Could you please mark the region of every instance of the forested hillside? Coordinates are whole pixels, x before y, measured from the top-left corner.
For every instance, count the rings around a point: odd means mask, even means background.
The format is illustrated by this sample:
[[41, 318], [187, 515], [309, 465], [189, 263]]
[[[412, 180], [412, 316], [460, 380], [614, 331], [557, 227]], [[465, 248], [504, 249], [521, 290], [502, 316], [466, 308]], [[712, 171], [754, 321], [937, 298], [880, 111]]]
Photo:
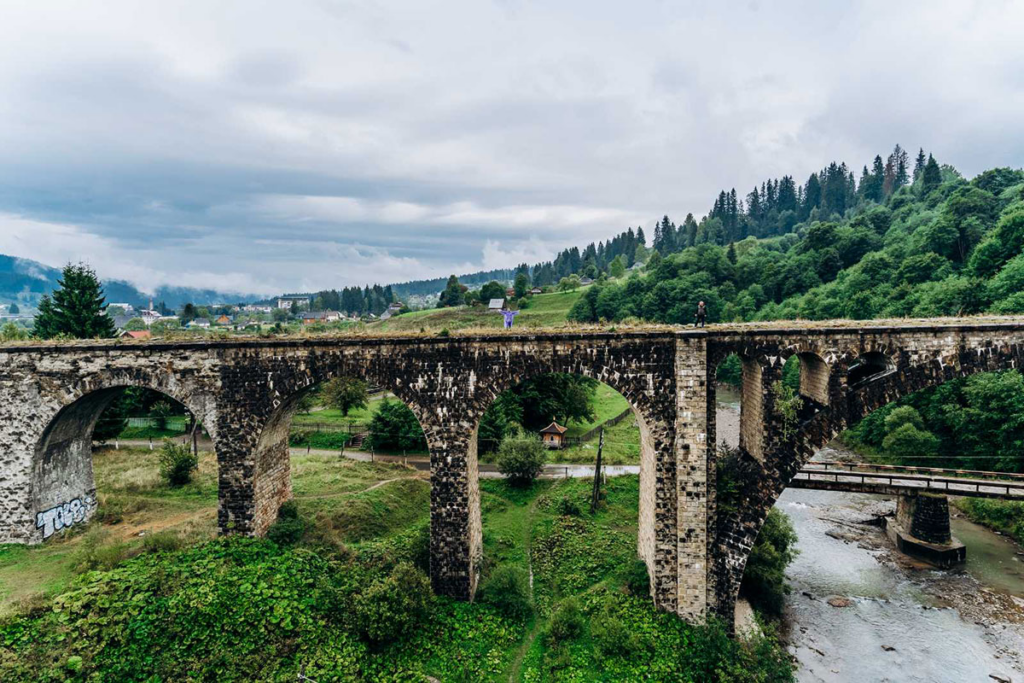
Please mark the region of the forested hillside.
[[[707, 301], [710, 322], [801, 318], [814, 319], [957, 315], [1024, 312], [1024, 171], [996, 168], [967, 181], [954, 169], [920, 153], [913, 172], [908, 174], [906, 156], [898, 146], [886, 163], [877, 156], [870, 170], [865, 167], [858, 183], [844, 164], [832, 164], [797, 188], [790, 177], [767, 181], [741, 201], [734, 191], [720, 193], [708, 215], [698, 223], [690, 216], [678, 227], [666, 217], [657, 226], [649, 255], [641, 232], [629, 230], [607, 244], [588, 245], [575, 272], [598, 275], [608, 270], [609, 259], [625, 258], [633, 246], [633, 259], [648, 258], [643, 275], [604, 282], [588, 289], [569, 314], [572, 320], [590, 322], [642, 318], [651, 322], [690, 323], [698, 300]], [[537, 265], [534, 274], [552, 271], [557, 275], [577, 258], [575, 250], [567, 250], [549, 264]]]

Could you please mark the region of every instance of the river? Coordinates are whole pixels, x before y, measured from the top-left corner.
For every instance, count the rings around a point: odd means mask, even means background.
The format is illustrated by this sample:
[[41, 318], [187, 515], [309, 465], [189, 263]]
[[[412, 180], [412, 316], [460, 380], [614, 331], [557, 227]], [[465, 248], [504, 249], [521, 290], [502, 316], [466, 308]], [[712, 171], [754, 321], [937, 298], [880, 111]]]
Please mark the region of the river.
[[[790, 651], [799, 663], [799, 682], [856, 682], [894, 681], [963, 682], [1024, 681], [1024, 560], [1021, 549], [1006, 539], [955, 514], [952, 533], [967, 546], [967, 564], [959, 570], [939, 571], [899, 556], [873, 519], [895, 509], [895, 500], [877, 495], [792, 489], [784, 492], [776, 506], [790, 516], [798, 535], [799, 554], [786, 573], [793, 590], [786, 603], [784, 631]], [[720, 442], [734, 444], [738, 434], [739, 396], [725, 387], [719, 389], [717, 420]], [[815, 456], [830, 460], [844, 454], [833, 445]]]

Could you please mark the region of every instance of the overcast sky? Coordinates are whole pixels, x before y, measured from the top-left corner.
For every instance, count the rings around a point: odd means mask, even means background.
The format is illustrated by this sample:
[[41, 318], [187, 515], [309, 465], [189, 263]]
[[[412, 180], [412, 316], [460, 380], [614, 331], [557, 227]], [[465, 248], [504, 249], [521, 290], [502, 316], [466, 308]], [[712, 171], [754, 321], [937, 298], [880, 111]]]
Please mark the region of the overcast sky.
[[106, 278], [125, 278], [144, 288], [168, 283], [261, 293], [392, 282], [546, 260], [562, 247], [602, 239], [667, 213], [676, 220], [706, 213], [719, 189], [734, 186], [743, 194], [766, 177], [794, 174], [799, 181], [835, 158], [858, 168], [898, 142], [914, 153], [920, 145], [968, 176], [990, 167], [1024, 164], [1024, 2], [1001, 1], [704, 3], [498, 0], [379, 2], [304, 0], [42, 2], [2, 0], [0, 4], [0, 252], [56, 264], [86, 259]]

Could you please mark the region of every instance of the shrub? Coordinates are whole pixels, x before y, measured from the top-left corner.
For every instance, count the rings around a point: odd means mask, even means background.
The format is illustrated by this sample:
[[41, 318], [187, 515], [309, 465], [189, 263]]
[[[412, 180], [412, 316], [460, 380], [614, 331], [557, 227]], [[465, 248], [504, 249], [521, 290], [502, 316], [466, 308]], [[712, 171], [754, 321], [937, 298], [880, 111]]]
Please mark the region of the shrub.
[[143, 549], [147, 552], [172, 552], [181, 548], [182, 544], [182, 539], [175, 533], [168, 531], [157, 532], [143, 537]]
[[584, 616], [580, 609], [578, 601], [574, 598], [567, 598], [556, 606], [549, 629], [549, 637], [555, 643], [562, 643], [577, 638], [582, 632], [585, 625]]
[[517, 486], [529, 486], [542, 471], [546, 456], [543, 445], [538, 438], [525, 434], [520, 428], [515, 430], [503, 439], [498, 451], [497, 466], [500, 472], [508, 478], [510, 484]]
[[935, 455], [938, 451], [940, 444], [939, 439], [930, 432], [920, 429], [909, 423], [904, 423], [888, 434], [882, 442], [882, 446], [886, 453], [902, 460], [906, 460], [917, 457], [927, 457]]
[[189, 445], [178, 445], [166, 439], [159, 454], [160, 474], [171, 487], [179, 487], [189, 483], [192, 478], [193, 473], [198, 467], [198, 458], [193, 452]]
[[611, 605], [607, 605], [591, 621], [591, 634], [600, 652], [606, 656], [618, 656], [627, 655], [641, 648], [639, 640], [635, 635], [629, 632], [623, 622], [612, 610]]
[[631, 593], [636, 596], [645, 597], [650, 594], [650, 582], [648, 568], [645, 561], [637, 557], [626, 571], [625, 580], [625, 584]]
[[483, 587], [483, 600], [489, 604], [493, 605], [506, 615], [515, 618], [524, 618], [533, 612], [533, 608], [529, 584], [529, 577], [526, 571], [520, 567], [511, 565], [504, 565], [496, 568]]
[[119, 541], [108, 542], [110, 533], [98, 526], [86, 532], [73, 556], [72, 565], [75, 571], [80, 572], [111, 569], [131, 556], [130, 548], [126, 543]]
[[299, 516], [297, 503], [292, 499], [281, 504], [278, 511], [278, 518], [267, 531], [267, 538], [280, 546], [288, 546], [297, 543], [305, 533], [307, 526], [305, 521]]
[[582, 510], [578, 501], [570, 495], [566, 495], [558, 499], [555, 505], [555, 509], [558, 514], [564, 516], [579, 516], [582, 514]]
[[884, 420], [885, 433], [889, 434], [893, 432], [904, 424], [909, 424], [919, 430], [924, 430], [924, 424], [921, 416], [917, 410], [913, 407], [908, 405], [904, 405], [893, 408], [885, 417]]
[[355, 598], [353, 607], [357, 626], [362, 636], [369, 641], [380, 644], [394, 642], [404, 637], [427, 616], [432, 597], [429, 580], [425, 574], [408, 563], [398, 563], [387, 578], [377, 579]]
[[798, 553], [795, 547], [797, 537], [790, 519], [776, 508], [772, 508], [769, 513], [755, 543], [747, 562], [741, 585], [741, 594], [748, 598], [754, 607], [772, 616], [777, 616], [781, 614], [785, 597], [790, 589], [785, 579], [785, 570]]

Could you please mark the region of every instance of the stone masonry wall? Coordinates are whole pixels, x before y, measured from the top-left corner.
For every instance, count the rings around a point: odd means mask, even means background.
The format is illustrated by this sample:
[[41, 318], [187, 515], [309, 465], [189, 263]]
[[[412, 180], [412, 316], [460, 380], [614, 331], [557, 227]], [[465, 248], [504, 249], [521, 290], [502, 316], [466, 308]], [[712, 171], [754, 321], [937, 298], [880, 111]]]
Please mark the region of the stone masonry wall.
[[[638, 553], [650, 567], [654, 604], [699, 623], [712, 611], [729, 617], [749, 551], [772, 504], [812, 452], [870, 411], [917, 390], [972, 373], [1024, 366], [1024, 322], [1002, 325], [938, 325], [721, 329], [612, 333], [497, 334], [489, 337], [329, 338], [192, 342], [108, 343], [0, 347], [0, 542], [35, 542], [88, 519], [92, 509], [91, 431], [104, 406], [126, 386], [149, 387], [182, 402], [198, 416], [213, 438], [219, 466], [219, 523], [222, 533], [262, 534], [276, 518], [279, 505], [291, 496], [287, 433], [298, 398], [315, 384], [339, 376], [358, 376], [395, 394], [411, 408], [425, 431], [431, 455], [431, 579], [436, 592], [469, 600], [474, 594], [481, 564], [482, 531], [475, 437], [481, 416], [501, 392], [525, 380], [550, 372], [576, 373], [607, 383], [627, 398], [641, 426], [641, 484]], [[744, 358], [742, 506], [727, 518], [717, 516], [714, 443], [714, 370], [730, 352]], [[771, 388], [788, 356], [802, 357], [801, 393], [810, 398], [790, 434], [780, 429]], [[863, 353], [885, 356], [894, 371], [852, 386], [847, 383], [848, 370]]]

